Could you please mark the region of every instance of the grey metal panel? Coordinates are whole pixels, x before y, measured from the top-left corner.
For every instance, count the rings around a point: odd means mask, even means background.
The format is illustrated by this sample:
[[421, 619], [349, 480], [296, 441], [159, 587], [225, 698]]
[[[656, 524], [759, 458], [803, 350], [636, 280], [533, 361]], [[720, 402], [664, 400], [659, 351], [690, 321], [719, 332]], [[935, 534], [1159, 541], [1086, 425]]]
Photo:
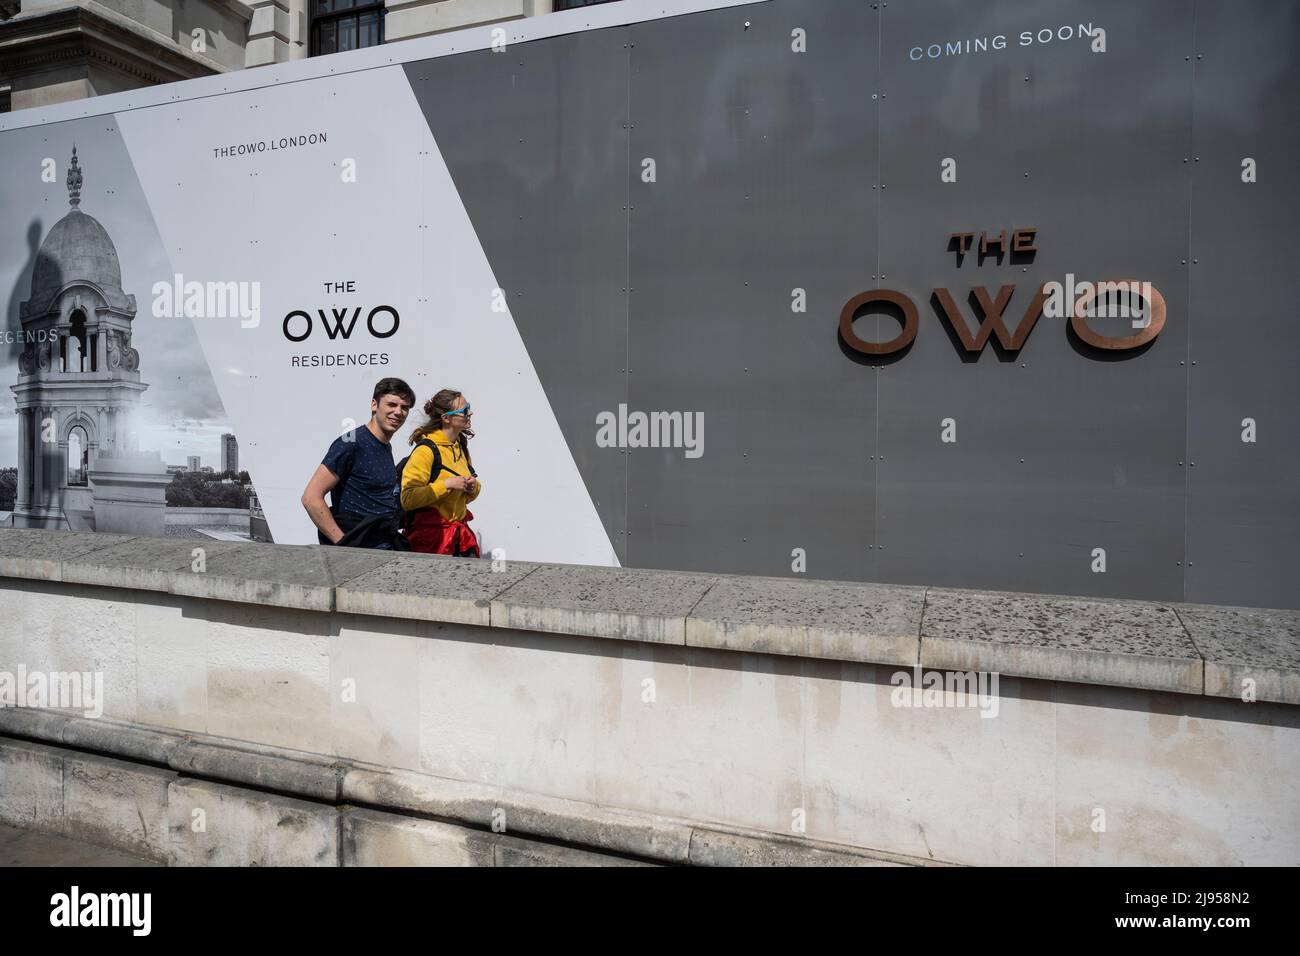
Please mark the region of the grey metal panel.
[[[807, 549], [809, 576], [1295, 607], [1298, 451], [1294, 311], [1298, 284], [1279, 240], [1296, 219], [1297, 189], [1274, 171], [1296, 152], [1293, 5], [1261, 3], [1249, 16], [1220, 2], [1091, 3], [930, 0], [906, 4], [777, 0], [413, 66], [408, 68], [579, 464], [626, 565], [788, 575], [793, 547]], [[1163, 333], [1148, 349], [1107, 357], [1076, 339], [1061, 319], [1041, 318], [1021, 353], [965, 355], [940, 318], [930, 290], [947, 286], [972, 320], [967, 290], [1015, 283], [1007, 322], [1014, 327], [1039, 284], [1079, 277], [1148, 279], [1162, 292], [1169, 314]], [[908, 352], [882, 361], [853, 357], [834, 334], [839, 309], [850, 296], [875, 286], [907, 292], [920, 312], [920, 332]], [[624, 402], [633, 410], [705, 413], [705, 457], [691, 461], [678, 449], [595, 449], [594, 416]], [[950, 233], [1036, 227], [1039, 252], [1025, 261], [954, 257]], [[1002, 34], [1006, 49], [912, 61], [912, 46]], [[1081, 21], [1107, 29], [1105, 54], [1074, 37], [1020, 46], [1021, 30], [1076, 28]], [[1244, 140], [1262, 162], [1261, 183], [1238, 186]], [[855, 326], [863, 338], [892, 338], [893, 319], [868, 315]], [[1260, 442], [1241, 445], [1240, 418], [1260, 421]], [[957, 444], [940, 442], [941, 419], [957, 420]], [[958, 182], [940, 182], [940, 160], [957, 160]], [[808, 313], [790, 311], [792, 289], [806, 289]], [[806, 30], [808, 53], [790, 50], [794, 28]], [[657, 183], [640, 180], [645, 157], [656, 159]], [[1093, 573], [1093, 548], [1106, 549], [1107, 573]], [[1123, 320], [1096, 323], [1110, 335], [1131, 333]]]
[[[915, 344], [905, 358], [880, 370], [879, 578], [884, 581], [1171, 599], [1182, 597], [1183, 523], [1186, 296], [1187, 167], [1182, 164], [1190, 124], [1190, 79], [1184, 63], [1192, 32], [1181, 3], [1097, 3], [1082, 7], [1070, 1], [977, 3], [931, 2], [893, 5], [882, 11], [882, 145], [881, 284], [911, 295], [922, 317]], [[1070, 335], [1063, 319], [1041, 318], [1020, 354], [999, 354], [991, 344], [976, 361], [963, 353], [940, 320], [930, 289], [947, 286], [974, 325], [967, 296], [972, 286], [1016, 285], [1006, 316], [1013, 329], [1041, 282], [1066, 280], [1067, 272], [1085, 279], [1147, 278], [1169, 303], [1166, 329], [1145, 352], [1110, 361]], [[961, 265], [948, 247], [950, 233], [1010, 230], [1036, 226], [1038, 251], [1029, 262], [967, 255]], [[1020, 47], [1020, 30], [1077, 25], [1082, 19], [1107, 27], [1109, 51], [1097, 54], [1077, 39]], [[908, 52], [919, 43], [1007, 35], [1007, 49], [912, 61]], [[957, 183], [941, 182], [941, 162], [957, 161]], [[957, 442], [941, 442], [941, 421], [955, 419]], [[1106, 573], [1092, 571], [1095, 548], [1106, 550]], [[1121, 334], [1119, 319], [1106, 332]]]
[[[635, 565], [790, 575], [793, 548], [805, 549], [809, 577], [863, 579], [870, 576], [874, 384], [859, 366], [839, 354], [832, 317], [862, 285], [874, 259], [875, 116], [867, 91], [874, 69], [874, 14], [865, 3], [799, 0], [644, 24], [632, 29], [632, 147], [630, 408], [704, 412], [704, 456], [687, 460], [681, 450], [632, 450], [629, 477], [629, 560]], [[643, 183], [641, 161], [656, 159], [657, 182]], [[807, 312], [792, 312], [792, 289], [806, 291]], [[807, 53], [792, 50], [792, 31], [805, 30]]]
[[[1196, 2], [1195, 117], [1192, 191], [1192, 316], [1189, 414], [1189, 470], [1187, 598], [1192, 601], [1287, 607], [1300, 607], [1300, 400], [1300, 324], [1297, 320], [1300, 284], [1291, 237], [1300, 218], [1300, 185], [1296, 178], [1296, 157], [1300, 152], [1296, 97], [1300, 89], [1300, 6], [1292, 2], [1227, 3], [1222, 0]], [[1247, 157], [1257, 162], [1257, 182], [1242, 182], [1242, 161]], [[1256, 443], [1242, 442], [1243, 419], [1257, 422]]]
[[[618, 555], [625, 562], [626, 460], [595, 445], [596, 415], [626, 401], [627, 308], [627, 31], [613, 28], [515, 45], [501, 53], [479, 52], [407, 64], [407, 73], [493, 268], [567, 442]], [[484, 422], [478, 427], [508, 431], [508, 423]]]

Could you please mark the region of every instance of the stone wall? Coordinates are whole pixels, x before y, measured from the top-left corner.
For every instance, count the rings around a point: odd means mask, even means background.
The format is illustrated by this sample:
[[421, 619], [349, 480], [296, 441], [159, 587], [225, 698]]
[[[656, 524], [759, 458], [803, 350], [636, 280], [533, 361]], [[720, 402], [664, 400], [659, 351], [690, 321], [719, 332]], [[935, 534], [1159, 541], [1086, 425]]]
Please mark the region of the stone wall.
[[115, 847], [147, 859], [172, 865], [260, 866], [271, 865], [338, 866], [405, 866], [634, 865], [636, 861], [437, 821], [302, 799], [183, 776], [173, 770], [0, 736], [0, 768], [5, 784], [0, 790], [0, 822], [52, 832], [89, 843]]
[[21, 15], [0, 24], [0, 88], [10, 87], [10, 109], [17, 111], [221, 73], [243, 68], [252, 11], [240, 0], [199, 0], [179, 6], [159, 0], [128, 2], [120, 0], [32, 0], [24, 3]]
[[[741, 862], [776, 858], [977, 864], [1296, 864], [1300, 848], [1300, 614], [1283, 612], [453, 559], [319, 548], [211, 542], [197, 571], [189, 542], [13, 530], [0, 532], [0, 671], [100, 672], [104, 679], [103, 716], [89, 720], [82, 711], [0, 710], [0, 731], [35, 743], [153, 761], [229, 785], [278, 789], [286, 797], [422, 814], [490, 830], [493, 810], [507, 807], [508, 833], [661, 862]], [[997, 672], [981, 696], [914, 694], [902, 686], [958, 671]], [[28, 788], [16, 800], [38, 825], [45, 800]], [[322, 766], [336, 789], [314, 790]], [[201, 760], [175, 746], [210, 747]]]
[[250, 513], [248, 509], [213, 508], [199, 507], [190, 508], [168, 507], [164, 513], [166, 527], [226, 527], [236, 530], [247, 532], [250, 526]]
[[553, 5], [552, 0], [385, 0], [385, 42], [393, 42], [467, 27], [512, 20], [550, 12]]

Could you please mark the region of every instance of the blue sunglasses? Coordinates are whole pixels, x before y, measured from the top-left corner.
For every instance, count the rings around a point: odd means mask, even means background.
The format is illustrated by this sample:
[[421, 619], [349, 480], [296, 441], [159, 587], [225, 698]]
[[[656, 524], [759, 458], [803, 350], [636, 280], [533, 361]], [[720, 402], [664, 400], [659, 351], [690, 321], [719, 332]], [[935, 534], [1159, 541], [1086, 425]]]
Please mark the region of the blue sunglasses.
[[446, 412], [443, 414], [450, 415], [463, 415], [469, 413], [471, 410], [471, 406], [468, 402], [465, 407], [461, 409], [457, 409]]

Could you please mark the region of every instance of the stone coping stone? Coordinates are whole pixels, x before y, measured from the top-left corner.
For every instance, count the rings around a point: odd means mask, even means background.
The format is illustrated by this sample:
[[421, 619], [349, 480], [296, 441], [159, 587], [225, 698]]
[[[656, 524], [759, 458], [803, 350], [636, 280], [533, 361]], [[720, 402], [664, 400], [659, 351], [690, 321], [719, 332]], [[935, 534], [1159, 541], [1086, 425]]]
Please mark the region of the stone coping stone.
[[131, 536], [88, 532], [70, 532], [39, 529], [12, 529], [0, 529], [0, 577], [8, 577], [52, 581], [62, 581], [63, 562], [136, 539]]
[[381, 566], [357, 577], [336, 589], [336, 608], [339, 612], [486, 626], [491, 623], [490, 602], [492, 598], [516, 584], [542, 566], [523, 562], [490, 561], [432, 555], [403, 553]]
[[686, 623], [686, 643], [691, 646], [870, 663], [916, 665], [919, 659], [921, 618], [926, 590], [918, 587], [754, 577], [726, 576], [720, 578], [690, 613]]
[[498, 867], [650, 867], [662, 865], [655, 862], [618, 857], [577, 848], [519, 839], [506, 834], [496, 834], [493, 842], [493, 866]]
[[[31, 737], [50, 742], [61, 742], [67, 726], [75, 719], [71, 716], [40, 708], [25, 708], [5, 706], [0, 708], [0, 735]], [[111, 748], [107, 748], [105, 752], [116, 752]]]
[[[1006, 675], [1238, 698], [1249, 678], [1257, 701], [1300, 705], [1300, 611], [1183, 604], [665, 571], [475, 560], [353, 549], [171, 539], [36, 529], [0, 529], [0, 577], [151, 590], [225, 601], [521, 629], [543, 632], [881, 664], [998, 672]], [[194, 547], [204, 548], [204, 571], [192, 571]], [[919, 625], [912, 629], [918, 595], [924, 604]]]
[[395, 559], [394, 552], [346, 548], [260, 544], [236, 544], [233, 548], [208, 558], [203, 573], [195, 573], [188, 567], [170, 574], [171, 593], [200, 598], [328, 612], [334, 610], [334, 588]]
[[814, 840], [716, 825], [694, 827], [690, 847], [690, 863], [697, 866], [868, 867], [950, 867], [954, 864]]
[[262, 789], [289, 792], [301, 797], [329, 802], [339, 802], [344, 768], [341, 762], [329, 756], [250, 746], [249, 742], [233, 741], [228, 746], [220, 742], [220, 738], [187, 736], [168, 753], [168, 765], [179, 772]]
[[686, 617], [718, 578], [712, 575], [601, 567], [544, 565], [491, 601], [491, 624], [498, 627], [654, 643], [686, 645]]
[[62, 582], [166, 592], [170, 591], [172, 575], [183, 571], [195, 574], [196, 561], [203, 563], [216, 556], [240, 547], [239, 543], [224, 541], [201, 541], [197, 539], [164, 539], [141, 537], [64, 559], [61, 578]]
[[1203, 693], [1203, 662], [1173, 606], [1144, 602], [962, 590], [929, 589], [922, 623], [920, 662], [921, 668], [1002, 673], [1013, 676], [1197, 694]]
[[1204, 659], [1206, 695], [1243, 699], [1250, 680], [1254, 700], [1300, 705], [1300, 611], [1277, 610], [1201, 605], [1178, 605], [1178, 613]]

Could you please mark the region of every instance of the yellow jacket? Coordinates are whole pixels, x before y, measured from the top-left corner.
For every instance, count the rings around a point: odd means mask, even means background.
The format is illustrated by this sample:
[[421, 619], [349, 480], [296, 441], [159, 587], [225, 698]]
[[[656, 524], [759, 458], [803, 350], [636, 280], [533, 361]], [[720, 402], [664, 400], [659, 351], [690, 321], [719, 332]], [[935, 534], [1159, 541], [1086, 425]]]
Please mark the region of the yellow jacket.
[[444, 482], [453, 475], [467, 478], [471, 475], [469, 463], [458, 441], [451, 440], [439, 429], [424, 437], [438, 447], [443, 470], [431, 479], [433, 453], [428, 447], [416, 446], [404, 468], [401, 481], [400, 501], [403, 509], [409, 512], [435, 506], [444, 519], [451, 521], [463, 519], [469, 503], [477, 498], [481, 490], [481, 482], [477, 483], [472, 492], [449, 489]]

